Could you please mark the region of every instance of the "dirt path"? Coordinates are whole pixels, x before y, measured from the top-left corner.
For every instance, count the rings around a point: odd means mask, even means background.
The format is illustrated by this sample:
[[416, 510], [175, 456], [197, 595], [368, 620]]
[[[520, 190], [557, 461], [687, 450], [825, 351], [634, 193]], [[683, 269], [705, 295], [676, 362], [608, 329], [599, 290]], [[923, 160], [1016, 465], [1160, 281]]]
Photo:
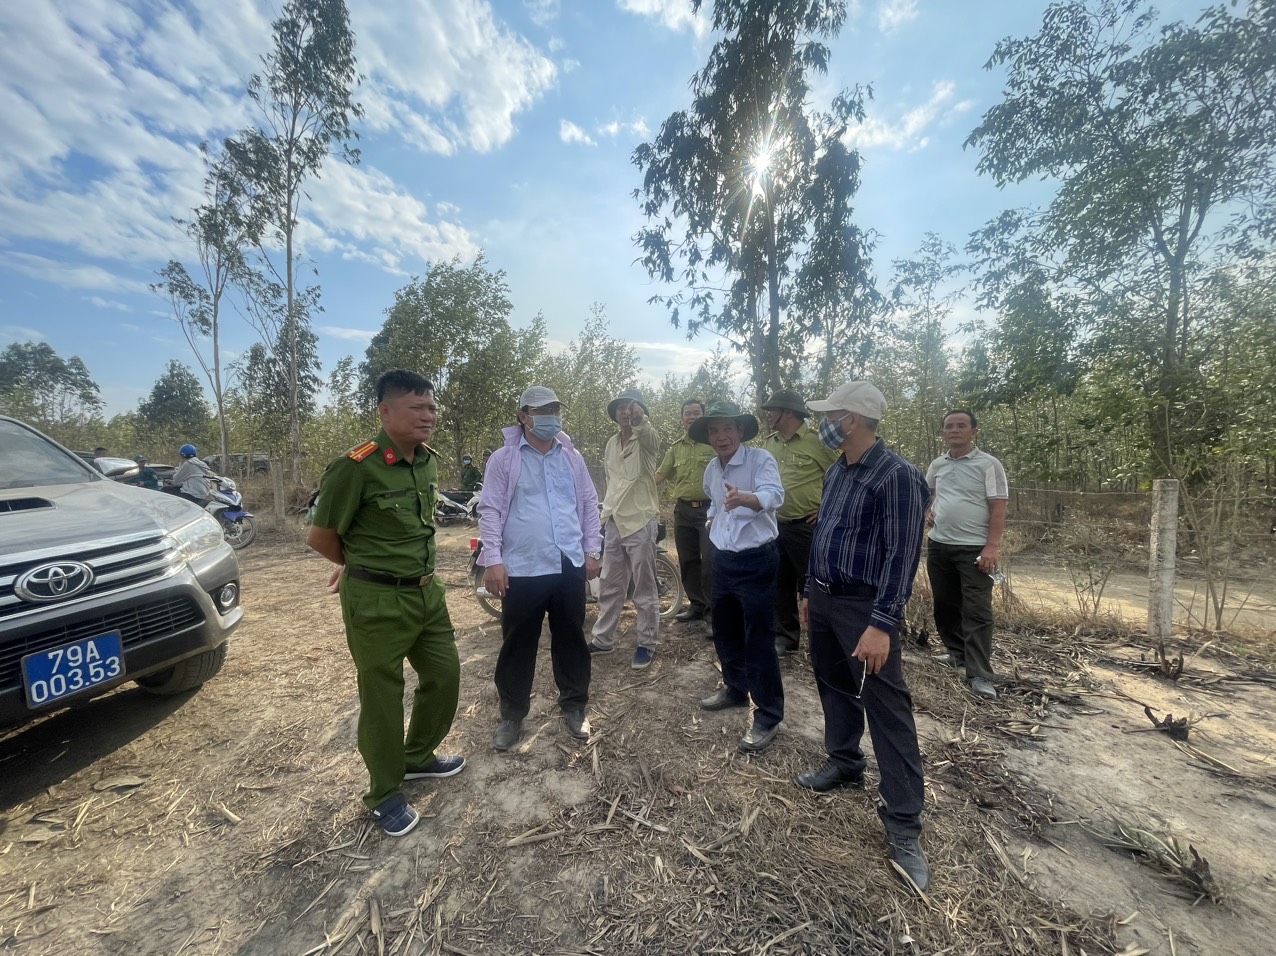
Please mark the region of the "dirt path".
[[[653, 668], [635, 673], [622, 653], [596, 662], [592, 694], [593, 739], [578, 745], [562, 732], [544, 651], [526, 738], [511, 755], [490, 751], [496, 704], [490, 678], [500, 634], [464, 586], [466, 532], [453, 532], [440, 549], [462, 660], [462, 701], [447, 748], [469, 756], [466, 771], [452, 780], [407, 785], [424, 823], [406, 840], [388, 840], [368, 826], [357, 798], [365, 779], [354, 745], [354, 679], [324, 563], [294, 543], [262, 543], [243, 555], [246, 620], [223, 672], [199, 692], [174, 701], [128, 689], [0, 738], [0, 948], [19, 954], [532, 953], [1105, 953], [1130, 945], [1152, 954], [1266, 956], [1276, 935], [1274, 686], [1242, 661], [1191, 658], [1186, 679], [1175, 684], [1150, 675], [1136, 649], [1062, 640], [1058, 635], [1005, 635], [997, 664], [1008, 680], [1003, 700], [982, 706], [915, 647], [906, 652], [928, 767], [927, 845], [936, 876], [927, 900], [904, 889], [889, 870], [871, 790], [818, 797], [796, 790], [791, 776], [821, 759], [822, 720], [806, 654], [785, 664], [788, 718], [776, 747], [755, 759], [735, 751], [745, 717], [701, 714], [694, 705], [718, 680], [712, 646], [698, 628], [668, 629]], [[1100, 827], [1114, 819], [1176, 836], [1202, 853], [1225, 893], [1225, 904], [1184, 901], [1177, 884], [1098, 843], [1080, 823]], [[1210, 715], [1191, 731], [1196, 757], [1149, 728], [1140, 703], [1177, 715]]]
[[[1011, 582], [1016, 594], [1031, 606], [1064, 608], [1077, 612], [1078, 603], [1072, 579], [1062, 561], [1051, 561], [1035, 556], [1014, 557]], [[1258, 632], [1270, 638], [1276, 634], [1276, 586], [1271, 579], [1247, 581], [1233, 581], [1229, 588], [1228, 604], [1224, 611], [1224, 626], [1229, 629]], [[1099, 608], [1100, 613], [1115, 615], [1136, 626], [1146, 625], [1148, 585], [1146, 573], [1122, 570], [1113, 572], [1104, 585]], [[1174, 620], [1178, 625], [1200, 627], [1213, 619], [1204, 585], [1187, 574], [1191, 567], [1187, 567], [1176, 582]]]

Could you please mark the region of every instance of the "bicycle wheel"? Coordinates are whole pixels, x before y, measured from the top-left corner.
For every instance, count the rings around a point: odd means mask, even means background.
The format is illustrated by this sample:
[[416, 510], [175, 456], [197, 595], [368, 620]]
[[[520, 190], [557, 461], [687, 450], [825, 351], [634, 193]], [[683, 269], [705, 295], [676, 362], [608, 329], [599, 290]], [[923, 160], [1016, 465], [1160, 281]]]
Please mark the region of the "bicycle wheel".
[[658, 594], [660, 605], [659, 617], [667, 621], [679, 612], [683, 599], [683, 589], [678, 566], [660, 551], [656, 558], [656, 577]]
[[483, 571], [482, 567], [476, 567], [471, 575], [471, 583], [474, 593], [480, 604], [492, 617], [499, 619], [502, 613], [501, 599], [483, 590]]

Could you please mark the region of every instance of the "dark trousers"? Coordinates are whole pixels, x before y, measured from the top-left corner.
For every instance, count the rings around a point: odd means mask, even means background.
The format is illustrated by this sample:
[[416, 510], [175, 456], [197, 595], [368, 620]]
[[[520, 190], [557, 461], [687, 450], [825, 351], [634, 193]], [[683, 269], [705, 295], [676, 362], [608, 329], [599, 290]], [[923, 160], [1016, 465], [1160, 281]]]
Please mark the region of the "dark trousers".
[[713, 580], [712, 547], [705, 524], [706, 506], [698, 508], [681, 499], [675, 504], [675, 540], [683, 588], [688, 598], [691, 610], [703, 616], [708, 614]]
[[575, 567], [563, 556], [561, 573], [527, 577], [511, 577], [506, 595], [502, 603], [502, 626], [503, 642], [495, 668], [495, 682], [499, 697], [502, 719], [522, 721], [528, 713], [539, 641], [544, 620], [548, 616], [551, 639], [551, 659], [562, 711], [582, 710], [586, 707], [591, 676], [591, 661], [584, 632], [585, 602], [585, 569]]
[[933, 597], [935, 627], [946, 649], [955, 661], [964, 661], [967, 678], [994, 679], [991, 664], [993, 625], [992, 599], [993, 585], [992, 577], [980, 570], [975, 562], [982, 550], [982, 546], [962, 546], [945, 544], [931, 540], [928, 544], [926, 565]]
[[774, 617], [775, 584], [778, 560], [778, 549], [773, 543], [743, 552], [714, 549], [712, 632], [726, 687], [741, 699], [748, 693], [756, 708], [755, 723], [764, 729], [777, 725], [784, 717], [784, 693], [775, 646]]
[[805, 581], [815, 526], [802, 519], [794, 522], [780, 521], [778, 542], [779, 556], [775, 610], [777, 647], [786, 651], [796, 651], [800, 643], [800, 626], [798, 607], [805, 588]]
[[888, 831], [901, 836], [920, 835], [924, 795], [923, 770], [910, 692], [904, 679], [899, 638], [892, 638], [889, 656], [881, 672], [866, 677], [863, 663], [851, 656], [870, 621], [874, 597], [831, 596], [813, 586], [808, 607], [811, 657], [825, 719], [825, 745], [830, 761], [847, 773], [862, 773], [868, 763], [860, 745], [867, 720], [880, 775], [879, 793], [884, 806], [878, 810]]

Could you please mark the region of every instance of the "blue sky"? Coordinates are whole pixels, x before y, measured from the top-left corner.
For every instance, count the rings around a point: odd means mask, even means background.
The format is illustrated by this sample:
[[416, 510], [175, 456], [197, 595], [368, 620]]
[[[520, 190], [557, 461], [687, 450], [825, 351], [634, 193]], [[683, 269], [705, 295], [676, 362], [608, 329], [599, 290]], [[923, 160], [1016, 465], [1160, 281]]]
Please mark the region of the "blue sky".
[[[629, 155], [671, 112], [688, 104], [688, 82], [714, 42], [705, 19], [692, 17], [688, 0], [348, 0], [362, 83], [361, 166], [330, 162], [303, 209], [302, 250], [318, 270], [325, 312], [314, 318], [325, 372], [347, 353], [359, 360], [396, 290], [433, 260], [486, 252], [490, 266], [507, 271], [517, 326], [544, 312], [553, 348], [563, 346], [581, 329], [593, 302], [605, 303], [614, 334], [636, 345], [646, 379], [693, 371], [715, 341], [688, 341], [647, 298], [656, 290], [637, 264], [631, 238], [643, 223], [630, 193], [640, 182]], [[255, 0], [41, 0], [0, 4], [0, 328], [0, 349], [12, 341], [48, 341], [62, 356], [81, 355], [101, 388], [108, 415], [132, 409], [173, 357], [199, 370], [165, 304], [146, 287], [169, 258], [192, 259], [172, 221], [200, 201], [199, 141], [218, 139], [255, 120], [243, 83], [270, 45], [269, 26], [279, 7]], [[1037, 33], [1046, 4], [1037, 0], [853, 0], [848, 23], [834, 43], [830, 74], [817, 82], [813, 103], [823, 108], [838, 89], [858, 83], [875, 89], [866, 123], [852, 134], [865, 159], [856, 219], [880, 234], [875, 271], [887, 281], [891, 260], [912, 254], [929, 230], [956, 244], [1003, 208], [1046, 196], [1042, 188], [1000, 191], [973, 171], [978, 157], [960, 144], [999, 95], [1003, 74], [982, 69], [999, 38]], [[232, 354], [252, 344], [252, 330], [232, 318], [223, 341]], [[1158, 5], [1167, 18], [1193, 18], [1205, 5], [1179, 0]]]

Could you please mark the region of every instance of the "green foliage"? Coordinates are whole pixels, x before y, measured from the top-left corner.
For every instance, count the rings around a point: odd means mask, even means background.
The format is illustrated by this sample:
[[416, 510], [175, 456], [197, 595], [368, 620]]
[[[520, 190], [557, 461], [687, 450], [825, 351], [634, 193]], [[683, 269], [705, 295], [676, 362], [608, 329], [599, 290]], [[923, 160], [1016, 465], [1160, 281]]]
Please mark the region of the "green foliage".
[[[563, 352], [546, 356], [533, 377], [534, 383], [549, 386], [566, 406], [564, 429], [572, 438], [573, 442], [591, 464], [601, 464], [606, 442], [618, 428], [607, 414], [607, 405], [622, 391], [636, 386], [639, 367], [635, 350], [622, 339], [613, 337], [603, 304], [594, 304], [582, 331]], [[652, 423], [664, 438], [672, 434], [673, 422], [657, 420], [653, 416]], [[514, 415], [511, 407], [508, 424], [514, 424]]]
[[846, 19], [846, 3], [836, 0], [713, 0], [713, 26], [720, 34], [703, 69], [691, 79], [692, 105], [667, 117], [653, 142], [640, 145], [631, 157], [644, 178], [634, 195], [649, 223], [635, 238], [642, 264], [653, 278], [681, 287], [675, 293], [652, 297], [667, 306], [672, 322], [693, 336], [701, 329], [719, 331], [749, 356], [755, 389], [760, 393], [780, 387], [782, 359], [803, 355], [808, 337], [840, 342], [862, 336], [863, 302], [870, 294], [867, 238], [852, 221], [852, 202], [859, 183], [859, 158], [843, 139], [851, 123], [863, 119], [865, 93], [857, 89], [839, 92], [826, 113], [809, 109], [811, 73], [826, 73], [829, 52], [823, 41], [836, 34]]
[[48, 343], [14, 342], [0, 352], [0, 412], [25, 421], [72, 448], [96, 447], [102, 424], [100, 410], [103, 404], [98, 389], [83, 361], [76, 355], [64, 361]]
[[1086, 351], [1118, 362], [1138, 386], [1148, 448], [1156, 471], [1199, 481], [1207, 476], [1191, 463], [1226, 432], [1226, 411], [1199, 373], [1212, 339], [1204, 289], [1218, 263], [1269, 250], [1276, 218], [1276, 46], [1271, 42], [1272, 10], [1266, 0], [1208, 9], [1192, 26], [1176, 23], [1154, 31], [1155, 13], [1137, 0], [1076, 1], [1052, 4], [1037, 36], [999, 42], [988, 65], [1008, 67], [1006, 93], [966, 141], [982, 150], [978, 168], [1001, 185], [1037, 178], [1058, 181], [1059, 189], [1047, 209], [1004, 213], [973, 237], [970, 247], [981, 267], [982, 301], [1009, 318], [1002, 338], [1012, 349], [1008, 396], [1041, 387], [1065, 395], [1074, 378], [1072, 339], [1084, 333]]
[[375, 407], [375, 381], [386, 371], [406, 367], [432, 380], [441, 411], [434, 447], [451, 466], [445, 480], [459, 480], [460, 455], [496, 441], [501, 426], [514, 422], [518, 396], [529, 382], [544, 350], [544, 322], [539, 316], [526, 331], [514, 331], [507, 320], [513, 309], [503, 270], [492, 271], [481, 253], [468, 268], [459, 259], [431, 264], [427, 272], [396, 292], [394, 305], [386, 311], [387, 319], [370, 344], [359, 372], [363, 408]]
[[[199, 446], [206, 445], [211, 435], [211, 422], [201, 383], [191, 370], [176, 360], [169, 360], [165, 371], [155, 383], [148, 397], [139, 404], [136, 415], [136, 430], [139, 441], [155, 455], [166, 454], [171, 458], [176, 458], [176, 450], [181, 444], [189, 442]], [[201, 447], [201, 455], [208, 455], [208, 449]]]

